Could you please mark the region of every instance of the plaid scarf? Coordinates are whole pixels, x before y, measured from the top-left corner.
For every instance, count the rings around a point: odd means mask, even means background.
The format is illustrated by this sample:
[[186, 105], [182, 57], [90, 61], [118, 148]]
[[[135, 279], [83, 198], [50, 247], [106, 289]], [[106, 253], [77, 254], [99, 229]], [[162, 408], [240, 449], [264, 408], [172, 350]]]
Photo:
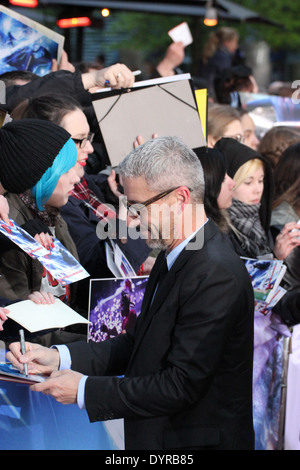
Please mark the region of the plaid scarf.
[[267, 236], [261, 224], [259, 213], [260, 204], [250, 205], [252, 204], [246, 204], [236, 199], [233, 199], [232, 205], [229, 210], [228, 210], [231, 222], [238, 234], [237, 235], [242, 248], [248, 257], [255, 258], [258, 256], [264, 255], [271, 252], [269, 245]]
[[38, 218], [42, 220], [48, 227], [52, 227], [59, 223], [60, 216], [60, 212], [58, 208], [46, 206], [44, 211], [39, 210], [33, 197], [27, 192], [19, 194], [19, 196], [25, 205], [29, 208], [32, 213], [34, 218]]
[[72, 193], [72, 196], [79, 200], [83, 200], [93, 211], [96, 215], [97, 209], [98, 207], [101, 203], [94, 193], [94, 192], [89, 189], [87, 182], [85, 178], [82, 178], [80, 182], [74, 186], [74, 189]]
[[104, 203], [99, 200], [96, 195], [88, 186], [88, 184], [85, 178], [83, 178], [79, 183], [75, 185], [72, 194], [72, 196], [79, 200], [82, 200], [84, 203], [100, 220], [103, 219], [115, 218], [116, 214], [114, 210], [113, 210]]

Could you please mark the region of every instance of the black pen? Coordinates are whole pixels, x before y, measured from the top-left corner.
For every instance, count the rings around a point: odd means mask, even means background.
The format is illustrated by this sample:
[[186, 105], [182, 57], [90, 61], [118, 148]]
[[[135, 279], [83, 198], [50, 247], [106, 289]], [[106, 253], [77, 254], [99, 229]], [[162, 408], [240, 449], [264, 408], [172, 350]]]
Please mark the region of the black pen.
[[[20, 337], [21, 351], [23, 355], [26, 353], [25, 342], [24, 330], [22, 329], [19, 330]], [[27, 378], [28, 376], [28, 366], [26, 362], [24, 365], [24, 372], [26, 376]]]

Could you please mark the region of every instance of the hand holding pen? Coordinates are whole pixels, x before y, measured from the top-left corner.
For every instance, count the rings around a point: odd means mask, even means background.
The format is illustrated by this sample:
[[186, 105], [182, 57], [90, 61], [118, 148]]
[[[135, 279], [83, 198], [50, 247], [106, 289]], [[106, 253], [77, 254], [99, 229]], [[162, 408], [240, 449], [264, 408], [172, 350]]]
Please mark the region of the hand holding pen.
[[[129, 86], [119, 86], [119, 82], [121, 82], [122, 78], [122, 74], [120, 73], [118, 73], [115, 78], [116, 78], [117, 85], [116, 86], [112, 86], [111, 82], [108, 80], [106, 80], [105, 85], [106, 87], [115, 88], [127, 88], [131, 86], [127, 85]], [[140, 69], [135, 71], [133, 71], [132, 74], [134, 77], [140, 75], [141, 73]]]
[[105, 79], [104, 86], [109, 86], [112, 88], [127, 88], [132, 86], [135, 80], [135, 77], [131, 70], [124, 64], [115, 64], [107, 68], [98, 71], [99, 74], [104, 71], [103, 76]]
[[82, 80], [84, 88], [89, 90], [93, 88], [103, 88], [109, 86], [109, 87], [118, 89], [123, 88], [130, 88], [134, 84], [135, 78], [135, 74], [141, 73], [138, 71], [133, 72], [124, 64], [118, 63], [100, 70], [95, 71], [82, 74]]

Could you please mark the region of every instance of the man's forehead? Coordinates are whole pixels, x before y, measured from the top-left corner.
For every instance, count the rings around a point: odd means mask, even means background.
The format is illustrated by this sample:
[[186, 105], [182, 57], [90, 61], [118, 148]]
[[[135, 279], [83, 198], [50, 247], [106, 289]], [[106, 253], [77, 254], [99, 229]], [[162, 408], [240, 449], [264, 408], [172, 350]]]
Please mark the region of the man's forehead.
[[128, 197], [130, 196], [128, 195], [140, 195], [149, 190], [146, 181], [146, 180], [143, 176], [139, 176], [139, 177], [129, 178], [127, 177], [123, 177], [122, 181], [124, 190], [124, 194]]
[[127, 201], [132, 204], [137, 203], [142, 203], [155, 196], [159, 191], [150, 189], [145, 178], [143, 177], [137, 177], [135, 178], [124, 178], [123, 182], [124, 194], [127, 198]]

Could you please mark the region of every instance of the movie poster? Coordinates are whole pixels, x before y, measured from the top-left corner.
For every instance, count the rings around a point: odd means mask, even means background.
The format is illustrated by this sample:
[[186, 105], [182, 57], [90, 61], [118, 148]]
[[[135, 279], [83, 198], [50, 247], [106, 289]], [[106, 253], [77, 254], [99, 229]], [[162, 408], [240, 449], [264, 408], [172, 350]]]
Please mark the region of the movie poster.
[[40, 76], [44, 76], [51, 71], [52, 59], [60, 60], [61, 54], [63, 48], [64, 38], [63, 36], [36, 22], [7, 8], [0, 6], [0, 74], [12, 71], [28, 71]]
[[145, 290], [148, 279], [148, 275], [129, 278], [122, 278], [100, 279], [90, 280], [90, 296], [89, 319], [90, 323], [88, 329], [88, 341], [100, 342], [112, 337], [117, 336], [133, 328], [140, 313]]

